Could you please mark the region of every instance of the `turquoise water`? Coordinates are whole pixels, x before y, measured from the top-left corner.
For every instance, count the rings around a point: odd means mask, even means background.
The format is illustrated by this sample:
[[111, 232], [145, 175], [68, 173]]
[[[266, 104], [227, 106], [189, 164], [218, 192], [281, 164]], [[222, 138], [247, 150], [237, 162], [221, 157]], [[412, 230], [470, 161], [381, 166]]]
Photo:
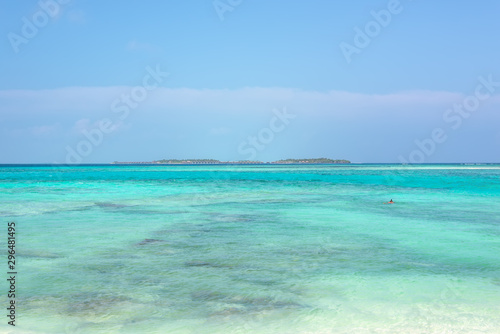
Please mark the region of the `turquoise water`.
[[[17, 229], [17, 304], [16, 333], [500, 333], [500, 165], [428, 165], [410, 166], [388, 165], [216, 166], [129, 166], [113, 165], [66, 167], [0, 167], [0, 215], [4, 223], [5, 238], [0, 239], [0, 246], [7, 250], [7, 221], [15, 221]], [[5, 316], [0, 325], [0, 333], [12, 331]], [[8, 306], [7, 293], [1, 293], [0, 305]], [[382, 204], [393, 198], [394, 205]]]

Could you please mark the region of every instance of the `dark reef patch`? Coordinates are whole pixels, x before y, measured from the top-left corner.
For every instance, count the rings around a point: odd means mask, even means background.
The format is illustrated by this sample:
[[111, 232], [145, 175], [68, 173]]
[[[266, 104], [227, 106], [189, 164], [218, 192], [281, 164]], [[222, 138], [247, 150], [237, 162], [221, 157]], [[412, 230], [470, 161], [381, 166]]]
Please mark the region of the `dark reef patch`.
[[215, 263], [208, 262], [202, 261], [190, 261], [183, 264], [188, 267], [199, 267], [218, 268], [229, 268], [229, 269], [233, 268], [232, 266]]
[[68, 300], [66, 311], [69, 314], [75, 315], [80, 314], [85, 314], [89, 315], [98, 314], [103, 314], [117, 305], [125, 302], [129, 302], [132, 300], [130, 298], [123, 296], [106, 294], [92, 293], [81, 293], [72, 295]]
[[54, 259], [60, 258], [64, 257], [60, 255], [49, 251], [37, 250], [23, 250], [25, 251], [16, 252], [19, 257], [29, 258], [46, 259]]
[[151, 244], [164, 243], [165, 243], [165, 241], [160, 239], [150, 239], [146, 238], [148, 239], [143, 239], [143, 240], [135, 244], [137, 246], [142, 246]]
[[110, 202], [95, 202], [94, 205], [100, 208], [111, 209], [119, 209], [129, 207], [129, 206], [121, 204], [118, 204]]

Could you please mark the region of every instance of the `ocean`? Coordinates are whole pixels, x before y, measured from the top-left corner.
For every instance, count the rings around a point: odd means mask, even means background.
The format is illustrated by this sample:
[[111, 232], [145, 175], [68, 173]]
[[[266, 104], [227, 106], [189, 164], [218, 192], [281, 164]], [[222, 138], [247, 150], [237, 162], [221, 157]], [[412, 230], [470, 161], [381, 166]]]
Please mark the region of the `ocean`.
[[[372, 333], [500, 333], [500, 165], [353, 165], [250, 165], [174, 166], [170, 165], [22, 166], [0, 166], [0, 206], [4, 235], [0, 240], [4, 256], [0, 333]], [[15, 298], [9, 298], [8, 237], [8, 222], [15, 224]], [[15, 300], [15, 327], [8, 324], [10, 300]], [[395, 204], [383, 204], [392, 199]]]

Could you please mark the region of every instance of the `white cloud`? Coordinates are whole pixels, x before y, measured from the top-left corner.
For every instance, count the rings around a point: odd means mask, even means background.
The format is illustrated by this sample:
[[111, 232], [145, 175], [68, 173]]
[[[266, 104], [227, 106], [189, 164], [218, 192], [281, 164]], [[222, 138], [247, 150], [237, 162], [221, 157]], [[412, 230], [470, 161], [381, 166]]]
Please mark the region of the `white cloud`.
[[[172, 88], [161, 88], [148, 92], [147, 98], [137, 103], [137, 107], [131, 109], [130, 114], [143, 115], [149, 117], [160, 114], [173, 114], [194, 113], [233, 116], [257, 117], [275, 108], [287, 107], [299, 113], [312, 116], [331, 115], [353, 118], [367, 116], [393, 115], [419, 117], [432, 114], [439, 115], [456, 103], [464, 99], [466, 95], [450, 92], [413, 91], [382, 95], [364, 94], [339, 91], [320, 92], [281, 88], [257, 88], [231, 90]], [[124, 94], [129, 94], [134, 87], [120, 86], [112, 87], [73, 87], [45, 90], [0, 90], [0, 114], [3, 119], [16, 118], [22, 119], [30, 116], [69, 117], [75, 120], [89, 119], [93, 121], [103, 117], [117, 117], [112, 108], [113, 101], [120, 100]], [[485, 101], [483, 104], [497, 106], [500, 102], [498, 95]]]
[[5, 134], [16, 138], [23, 137], [44, 138], [53, 136], [61, 133], [62, 127], [60, 123], [56, 123], [51, 125], [42, 125], [18, 127], [5, 128], [1, 130]]
[[[88, 118], [84, 118], [79, 120], [75, 122], [71, 130], [72, 134], [80, 135], [84, 132], [88, 132], [94, 129], [99, 129], [100, 125], [101, 119], [99, 119], [92, 121]], [[120, 120], [116, 120], [118, 121], [113, 122], [111, 126], [112, 132], [115, 133], [119, 131], [127, 130], [131, 128], [131, 124]]]
[[[296, 115], [292, 124], [279, 134], [267, 151], [261, 153], [280, 156], [288, 151], [298, 155], [309, 154], [332, 155], [360, 161], [393, 161], [401, 154], [407, 154], [415, 148], [414, 141], [426, 139], [435, 128], [443, 128], [450, 139], [446, 145], [448, 151], [458, 152], [459, 148], [454, 146], [453, 138], [474, 141], [478, 134], [485, 132], [492, 139], [479, 143], [485, 152], [493, 152], [496, 132], [490, 125], [500, 122], [500, 116], [496, 111], [500, 105], [500, 97], [496, 95], [481, 103], [480, 108], [470, 117], [462, 120], [464, 124], [460, 131], [452, 129], [458, 122], [454, 114], [454, 120], [446, 122], [443, 118], [444, 112], [455, 104], [463, 102], [466, 95], [450, 92], [414, 91], [375, 95], [338, 91], [321, 92], [282, 88], [268, 88], [250, 87], [233, 90], [215, 89], [159, 88], [148, 92], [147, 96], [126, 114], [113, 112], [113, 101], [120, 101], [123, 94], [130, 94], [134, 87], [120, 86], [114, 87], [71, 87], [47, 90], [0, 90], [0, 121], [1, 135], [8, 139], [13, 138], [36, 144], [39, 138], [50, 139], [49, 133], [59, 132], [64, 138], [53, 138], [64, 154], [66, 145], [72, 145], [85, 138], [84, 130], [90, 131], [98, 129], [103, 119], [109, 119], [114, 129], [105, 139], [112, 136], [120, 140], [106, 140], [106, 144], [99, 148], [111, 156], [117, 154], [112, 150], [123, 150], [136, 147], [137, 154], [143, 154], [145, 146], [159, 154], [187, 154], [199, 156], [212, 151], [226, 154], [234, 159], [240, 159], [237, 149], [239, 143], [250, 135], [254, 136], [267, 126], [274, 115], [272, 110], [286, 108], [291, 114]], [[95, 162], [106, 157], [106, 153], [96, 153]], [[437, 155], [432, 159], [445, 161], [453, 158]], [[61, 124], [57, 129], [46, 124]], [[381, 154], [379, 147], [384, 147]]]
[[56, 133], [60, 130], [61, 126], [59, 123], [57, 123], [53, 125], [44, 125], [31, 127], [30, 130], [31, 133], [36, 136], [47, 136], [52, 135]]

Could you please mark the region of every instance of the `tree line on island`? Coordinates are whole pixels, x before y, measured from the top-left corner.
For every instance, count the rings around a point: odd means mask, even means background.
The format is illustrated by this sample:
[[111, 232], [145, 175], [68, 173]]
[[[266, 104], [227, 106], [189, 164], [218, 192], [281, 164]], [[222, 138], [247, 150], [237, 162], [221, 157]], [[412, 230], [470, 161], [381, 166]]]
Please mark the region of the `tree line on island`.
[[271, 162], [251, 161], [247, 160], [237, 161], [222, 161], [214, 159], [166, 159], [158, 160], [150, 162], [120, 162], [116, 161], [112, 164], [347, 164], [352, 163], [348, 160], [342, 159], [314, 158], [309, 159], [283, 159]]

